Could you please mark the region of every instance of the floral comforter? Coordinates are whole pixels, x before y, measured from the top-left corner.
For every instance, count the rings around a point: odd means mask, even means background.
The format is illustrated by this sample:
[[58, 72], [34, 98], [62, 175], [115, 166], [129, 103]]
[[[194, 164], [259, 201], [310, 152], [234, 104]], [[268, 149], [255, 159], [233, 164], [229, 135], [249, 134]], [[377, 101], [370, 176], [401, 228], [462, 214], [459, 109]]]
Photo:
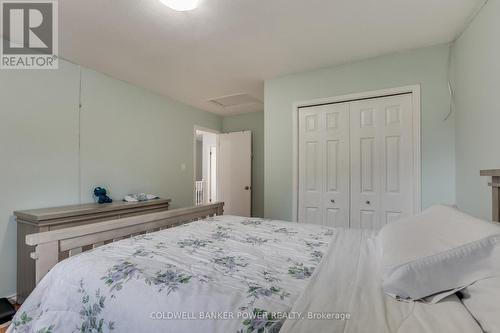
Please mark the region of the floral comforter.
[[18, 311], [8, 332], [64, 332], [240, 332], [278, 332], [285, 320], [280, 314], [287, 313], [306, 286], [313, 272], [320, 262], [336, 230], [320, 226], [231, 216], [219, 216], [173, 228], [112, 243], [62, 261], [49, 272]]

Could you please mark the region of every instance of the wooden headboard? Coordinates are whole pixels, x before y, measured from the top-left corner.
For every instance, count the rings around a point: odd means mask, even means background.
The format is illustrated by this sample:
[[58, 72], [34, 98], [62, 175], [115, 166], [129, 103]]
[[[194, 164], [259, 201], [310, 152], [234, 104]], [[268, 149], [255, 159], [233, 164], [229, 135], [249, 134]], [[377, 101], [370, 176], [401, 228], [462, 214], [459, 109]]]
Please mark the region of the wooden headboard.
[[496, 222], [500, 222], [500, 169], [493, 169], [491, 170], [481, 170], [480, 173], [481, 176], [485, 176], [492, 177], [492, 181], [488, 185], [492, 187], [492, 220]]
[[31, 253], [31, 258], [36, 260], [36, 280], [37, 284], [50, 269], [67, 256], [72, 256], [108, 243], [116, 241], [124, 238], [168, 228], [198, 220], [217, 215], [222, 215], [224, 203], [220, 202], [200, 206], [170, 210], [129, 217], [91, 224], [44, 232], [26, 235], [26, 245], [35, 246], [35, 252]]

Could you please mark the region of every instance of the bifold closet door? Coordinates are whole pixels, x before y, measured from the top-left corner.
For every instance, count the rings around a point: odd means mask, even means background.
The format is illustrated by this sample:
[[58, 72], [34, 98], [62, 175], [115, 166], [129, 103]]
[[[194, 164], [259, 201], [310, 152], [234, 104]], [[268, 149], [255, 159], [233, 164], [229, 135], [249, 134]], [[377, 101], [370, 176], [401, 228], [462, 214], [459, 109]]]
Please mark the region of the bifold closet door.
[[349, 227], [349, 103], [341, 103], [322, 106], [302, 108], [299, 111], [299, 220], [301, 222], [320, 224], [335, 227]]
[[413, 165], [412, 94], [401, 95], [351, 102], [350, 106], [351, 188], [351, 227], [358, 228], [379, 228], [386, 224], [413, 213]]

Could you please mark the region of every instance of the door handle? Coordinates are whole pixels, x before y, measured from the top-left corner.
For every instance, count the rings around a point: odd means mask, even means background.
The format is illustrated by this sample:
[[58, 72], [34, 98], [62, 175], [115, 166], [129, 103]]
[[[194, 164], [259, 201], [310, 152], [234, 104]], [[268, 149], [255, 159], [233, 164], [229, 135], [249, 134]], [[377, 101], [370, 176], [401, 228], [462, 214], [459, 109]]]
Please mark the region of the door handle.
[[250, 186], [245, 186], [244, 189], [246, 190], [250, 190]]
[[329, 200], [332, 202], [330, 203], [335, 203], [335, 200], [333, 199]]
[[372, 203], [370, 201], [366, 201], [366, 204], [369, 205]]

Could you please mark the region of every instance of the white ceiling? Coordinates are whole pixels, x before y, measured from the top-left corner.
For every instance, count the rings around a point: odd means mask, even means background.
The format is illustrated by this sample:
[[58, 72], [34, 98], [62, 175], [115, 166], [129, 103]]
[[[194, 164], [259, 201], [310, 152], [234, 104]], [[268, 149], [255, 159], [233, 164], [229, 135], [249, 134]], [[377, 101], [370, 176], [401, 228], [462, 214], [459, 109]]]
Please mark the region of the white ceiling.
[[59, 4], [60, 30], [60, 54], [63, 58], [157, 92], [198, 108], [223, 115], [263, 110], [262, 103], [222, 108], [207, 101], [213, 98], [245, 92], [263, 101], [263, 81], [278, 76], [352, 61], [389, 53], [448, 42], [454, 39], [482, 0], [423, 0], [413, 1], [391, 0], [202, 0], [200, 7], [190, 12], [176, 12], [161, 4], [159, 0], [61, 0]]

